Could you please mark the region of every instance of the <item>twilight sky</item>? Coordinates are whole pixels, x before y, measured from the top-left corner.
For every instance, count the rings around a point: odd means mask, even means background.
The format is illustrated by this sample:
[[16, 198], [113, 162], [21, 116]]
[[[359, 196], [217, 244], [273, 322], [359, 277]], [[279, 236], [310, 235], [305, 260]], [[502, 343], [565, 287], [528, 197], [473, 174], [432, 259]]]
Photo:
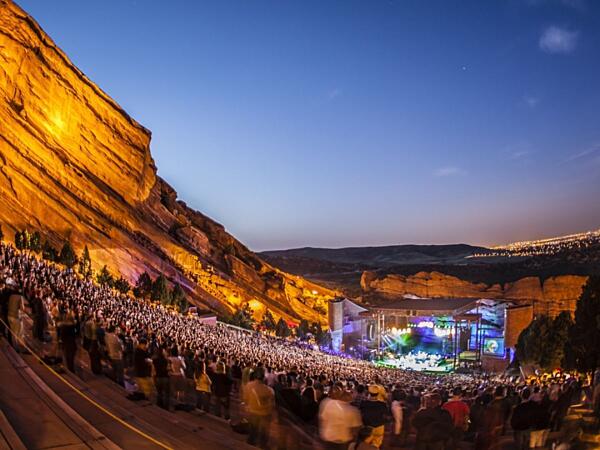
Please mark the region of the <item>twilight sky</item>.
[[592, 0], [422, 1], [369, 0], [233, 1], [148, 1], [17, 0], [86, 74], [153, 133], [151, 148], [161, 176], [176, 188], [181, 199], [225, 225], [229, 231], [254, 250], [312, 246], [330, 247], [408, 243], [449, 243], [496, 244], [600, 228], [600, 3]]

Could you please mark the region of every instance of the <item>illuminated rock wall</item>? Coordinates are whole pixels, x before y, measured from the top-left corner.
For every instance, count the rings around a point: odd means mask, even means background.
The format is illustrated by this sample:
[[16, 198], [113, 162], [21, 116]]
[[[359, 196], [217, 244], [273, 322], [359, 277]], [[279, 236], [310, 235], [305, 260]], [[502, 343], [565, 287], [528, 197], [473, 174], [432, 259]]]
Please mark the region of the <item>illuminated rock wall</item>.
[[268, 265], [227, 233], [224, 227], [179, 201], [174, 190], [156, 175], [156, 168], [150, 152], [150, 132], [134, 120], [113, 100], [76, 68], [33, 19], [11, 1], [0, 0], [0, 222], [7, 238], [20, 229], [38, 230], [58, 247], [68, 237], [79, 251], [87, 243], [96, 269], [105, 263], [113, 273], [121, 273], [133, 283], [141, 271], [147, 270], [154, 276], [163, 271], [172, 282], [180, 282], [195, 303], [223, 312], [230, 312], [245, 301], [268, 308], [276, 315], [291, 319], [305, 318], [326, 323], [326, 303], [335, 293], [295, 276], [288, 275]]
[[527, 277], [509, 283], [488, 285], [484, 283], [473, 283], [459, 278], [434, 271], [435, 272], [422, 272], [408, 276], [396, 274], [389, 274], [379, 278], [375, 272], [364, 272], [361, 281], [361, 287], [365, 294], [387, 296], [393, 298], [409, 295], [434, 298], [446, 297], [451, 298], [481, 298], [514, 300], [520, 303], [529, 303], [533, 305], [535, 313], [555, 315], [563, 310], [574, 311], [583, 286], [587, 280], [586, 276], [566, 275], [551, 277], [543, 281], [536, 277]]

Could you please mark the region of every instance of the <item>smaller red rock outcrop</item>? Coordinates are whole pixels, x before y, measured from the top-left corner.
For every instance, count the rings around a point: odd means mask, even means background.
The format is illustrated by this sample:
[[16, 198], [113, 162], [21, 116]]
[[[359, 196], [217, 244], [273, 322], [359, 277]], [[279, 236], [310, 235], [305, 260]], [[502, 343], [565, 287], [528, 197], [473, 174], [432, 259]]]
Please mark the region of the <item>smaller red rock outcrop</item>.
[[527, 277], [509, 283], [488, 285], [484, 283], [475, 283], [438, 272], [421, 272], [408, 276], [396, 274], [390, 274], [380, 277], [375, 272], [365, 271], [361, 278], [361, 287], [366, 296], [380, 296], [384, 298], [396, 298], [408, 295], [430, 298], [446, 297], [451, 298], [481, 298], [513, 300], [518, 303], [529, 303], [533, 305], [535, 313], [554, 315], [563, 310], [574, 311], [587, 277], [574, 275], [561, 275], [542, 280], [537, 277]]

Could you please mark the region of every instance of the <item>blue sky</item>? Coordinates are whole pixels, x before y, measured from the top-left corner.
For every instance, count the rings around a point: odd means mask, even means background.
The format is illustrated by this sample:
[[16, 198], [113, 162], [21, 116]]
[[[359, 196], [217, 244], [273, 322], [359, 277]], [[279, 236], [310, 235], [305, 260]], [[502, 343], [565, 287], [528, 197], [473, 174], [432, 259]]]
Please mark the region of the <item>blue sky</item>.
[[600, 2], [582, 0], [432, 1], [176, 1], [105, 1], [101, 2], [24, 0], [17, 2], [35, 18], [72, 60], [153, 134], [151, 149], [161, 176], [174, 186], [185, 202], [224, 224], [229, 231], [254, 250], [312, 246], [380, 245], [402, 243], [449, 243], [496, 244], [600, 228]]

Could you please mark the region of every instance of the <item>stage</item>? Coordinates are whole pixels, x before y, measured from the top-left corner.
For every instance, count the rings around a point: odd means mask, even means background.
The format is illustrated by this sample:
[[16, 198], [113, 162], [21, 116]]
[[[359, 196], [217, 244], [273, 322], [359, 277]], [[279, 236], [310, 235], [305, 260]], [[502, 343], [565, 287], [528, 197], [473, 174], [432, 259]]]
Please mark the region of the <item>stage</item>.
[[417, 371], [444, 373], [460, 370], [477, 370], [502, 371], [512, 361], [518, 335], [532, 320], [532, 306], [499, 299], [455, 298], [407, 298], [398, 300], [376, 299], [369, 304], [358, 304], [346, 298], [337, 298], [329, 302], [329, 323], [332, 340], [332, 349], [353, 357], [372, 361], [379, 365]]
[[460, 368], [479, 368], [483, 357], [503, 359], [508, 356], [504, 344], [505, 312], [508, 304], [502, 301], [479, 299], [457, 299], [453, 298], [435, 299], [412, 298], [389, 302], [373, 307], [361, 314], [366, 322], [363, 349], [367, 358], [381, 365], [409, 370], [440, 373], [448, 373]]

